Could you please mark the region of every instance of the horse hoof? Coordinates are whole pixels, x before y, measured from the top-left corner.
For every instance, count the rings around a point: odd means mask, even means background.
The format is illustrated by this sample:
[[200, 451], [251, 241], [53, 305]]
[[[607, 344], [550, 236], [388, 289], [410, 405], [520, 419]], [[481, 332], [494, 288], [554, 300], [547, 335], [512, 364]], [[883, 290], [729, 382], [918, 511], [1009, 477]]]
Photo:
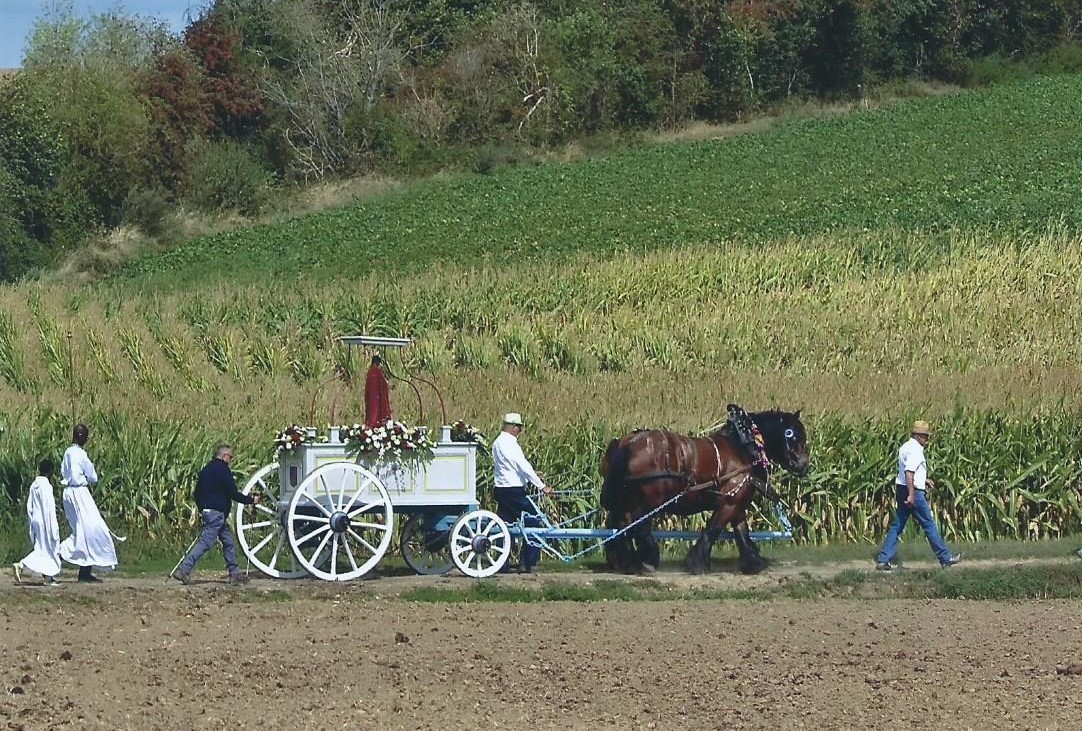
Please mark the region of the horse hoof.
[[745, 574], [750, 575], [758, 574], [767, 568], [768, 564], [766, 560], [760, 559], [758, 561], [742, 563], [740, 565], [740, 571]]

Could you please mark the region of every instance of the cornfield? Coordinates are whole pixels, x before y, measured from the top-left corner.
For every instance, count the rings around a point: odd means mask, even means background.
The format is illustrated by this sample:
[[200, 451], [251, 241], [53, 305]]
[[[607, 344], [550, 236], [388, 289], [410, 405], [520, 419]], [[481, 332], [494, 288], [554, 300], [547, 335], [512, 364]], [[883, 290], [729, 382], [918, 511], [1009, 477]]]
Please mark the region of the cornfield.
[[[24, 284], [0, 291], [0, 471], [8, 516], [18, 515], [37, 460], [63, 451], [73, 418], [92, 426], [90, 450], [104, 478], [97, 498], [112, 519], [151, 532], [172, 530], [190, 520], [193, 478], [218, 440], [237, 445], [236, 469], [246, 475], [272, 459], [270, 439], [285, 423], [324, 425], [354, 421], [364, 412], [359, 391], [368, 355], [336, 345], [335, 335], [351, 333], [413, 337], [415, 346], [387, 358], [393, 373], [416, 372], [441, 385], [450, 420], [463, 419], [491, 434], [505, 410], [524, 411], [531, 422], [524, 444], [539, 468], [561, 487], [597, 489], [600, 454], [609, 439], [637, 426], [662, 426], [692, 433], [714, 423], [732, 401], [751, 409], [801, 408], [812, 435], [815, 471], [804, 480], [778, 476], [803, 540], [818, 542], [876, 540], [890, 520], [895, 452], [914, 416], [932, 417], [938, 427], [929, 454], [938, 487], [934, 506], [949, 539], [1031, 538], [1071, 533], [1079, 529], [1078, 365], [1082, 306], [1082, 236], [1054, 226], [1020, 243], [1016, 235], [960, 232], [793, 237], [754, 249], [726, 244], [697, 245], [649, 254], [587, 255], [532, 265], [528, 276], [501, 268], [440, 266], [424, 273], [307, 284], [279, 281], [224, 290], [145, 294], [113, 284], [72, 291], [49, 284]], [[441, 418], [429, 393], [423, 413], [411, 389], [395, 381], [392, 398], [398, 418], [435, 427]]]

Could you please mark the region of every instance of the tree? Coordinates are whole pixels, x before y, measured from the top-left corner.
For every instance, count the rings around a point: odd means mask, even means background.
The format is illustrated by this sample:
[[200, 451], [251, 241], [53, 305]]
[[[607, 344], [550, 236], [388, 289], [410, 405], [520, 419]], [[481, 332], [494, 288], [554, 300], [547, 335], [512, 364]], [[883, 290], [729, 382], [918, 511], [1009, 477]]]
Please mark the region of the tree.
[[201, 65], [203, 71], [199, 78], [189, 77], [201, 87], [204, 95], [203, 103], [209, 107], [214, 124], [207, 130], [220, 138], [242, 139], [256, 132], [260, 127], [264, 110], [264, 101], [255, 79], [249, 76], [240, 64], [241, 46], [241, 34], [229, 23], [225, 15], [212, 9], [206, 14], [192, 23], [184, 32], [184, 43]]
[[131, 189], [147, 181], [151, 174], [147, 155], [149, 119], [136, 87], [137, 80], [149, 63], [155, 49], [169, 42], [169, 33], [162, 23], [106, 13], [83, 22], [68, 10], [40, 19], [33, 31], [23, 70], [29, 93], [48, 110], [59, 127], [65, 153], [61, 178], [64, 186], [85, 196], [91, 202], [95, 222], [113, 226], [119, 219], [120, 207]]
[[281, 137], [290, 150], [295, 174], [307, 180], [318, 180], [330, 174], [350, 172], [366, 142], [349, 135], [350, 115], [369, 116], [383, 99], [389, 86], [400, 77], [404, 51], [400, 44], [404, 18], [392, 0], [351, 0], [327, 5], [316, 0], [266, 0], [261, 51], [264, 65], [260, 87], [279, 119]]

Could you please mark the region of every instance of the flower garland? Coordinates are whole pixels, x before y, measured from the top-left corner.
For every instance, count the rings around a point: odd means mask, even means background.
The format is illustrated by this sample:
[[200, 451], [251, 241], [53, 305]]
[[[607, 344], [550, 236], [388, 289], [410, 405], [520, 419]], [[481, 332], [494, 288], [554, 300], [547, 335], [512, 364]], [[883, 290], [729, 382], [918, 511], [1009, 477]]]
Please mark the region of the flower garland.
[[340, 436], [347, 446], [347, 453], [353, 456], [363, 456], [371, 458], [378, 462], [428, 462], [432, 459], [434, 445], [424, 427], [410, 427], [401, 422], [389, 420], [384, 424], [369, 428], [362, 424], [340, 427]]
[[277, 434], [274, 440], [275, 456], [279, 455], [283, 452], [292, 452], [302, 445], [315, 441], [308, 436], [310, 430], [295, 424], [286, 427]]
[[453, 442], [475, 443], [486, 449], [488, 448], [488, 442], [486, 436], [481, 432], [461, 419], [452, 424], [450, 437]]

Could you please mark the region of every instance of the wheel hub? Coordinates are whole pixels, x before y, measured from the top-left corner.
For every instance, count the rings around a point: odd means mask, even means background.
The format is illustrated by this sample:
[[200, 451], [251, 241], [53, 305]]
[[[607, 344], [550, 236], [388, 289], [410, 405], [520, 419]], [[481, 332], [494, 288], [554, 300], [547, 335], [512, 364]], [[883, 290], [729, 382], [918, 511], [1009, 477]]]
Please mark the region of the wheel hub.
[[478, 535], [473, 537], [471, 543], [471, 547], [474, 552], [480, 554], [487, 553], [491, 547], [491, 542], [488, 536]]
[[348, 515], [345, 512], [337, 511], [331, 515], [329, 521], [331, 529], [336, 533], [343, 533], [347, 531], [351, 525], [351, 521]]

